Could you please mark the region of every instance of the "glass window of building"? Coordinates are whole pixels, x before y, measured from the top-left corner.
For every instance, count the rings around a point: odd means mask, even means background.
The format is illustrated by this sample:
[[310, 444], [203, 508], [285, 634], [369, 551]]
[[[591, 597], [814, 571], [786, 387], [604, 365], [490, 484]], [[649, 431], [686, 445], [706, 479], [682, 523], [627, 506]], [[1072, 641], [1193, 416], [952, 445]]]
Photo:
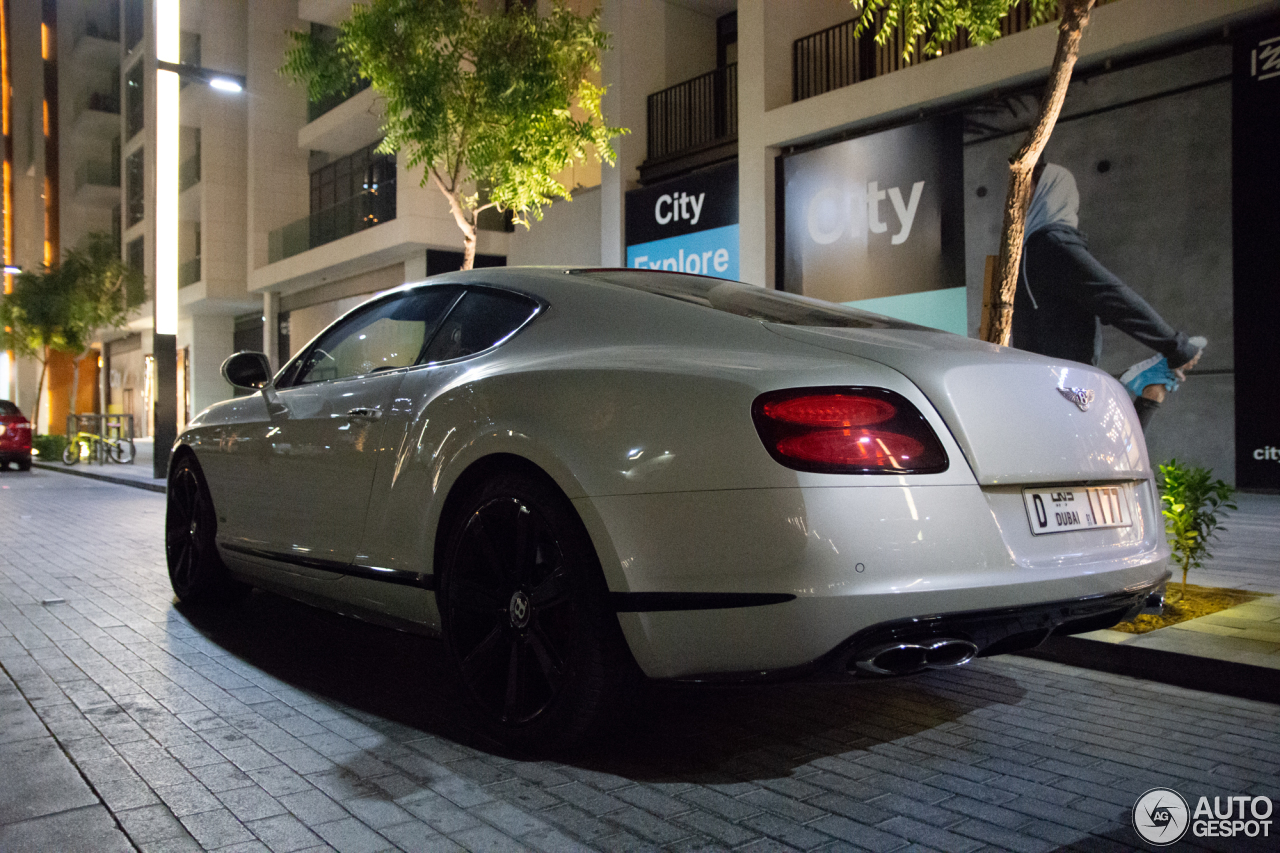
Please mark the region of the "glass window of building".
[[307, 246], [314, 247], [394, 219], [396, 215], [396, 174], [395, 155], [375, 153], [376, 143], [313, 169], [310, 176], [310, 216], [308, 220]]
[[130, 51], [141, 41], [144, 31], [144, 0], [126, 0], [124, 13], [125, 21], [125, 51]]
[[138, 61], [126, 72], [125, 85], [125, 108], [126, 138], [131, 138], [144, 128], [145, 120], [144, 83], [144, 62]]
[[127, 243], [125, 260], [129, 268], [145, 273], [144, 237], [139, 237]]
[[333, 161], [313, 171], [310, 176], [310, 213], [315, 214], [347, 201], [364, 193], [389, 194], [394, 198], [395, 166], [395, 154], [383, 154], [374, 152], [379, 143], [374, 143], [351, 154]]
[[130, 155], [125, 162], [126, 206], [126, 218], [125, 227], [129, 227], [141, 221], [145, 215], [144, 174], [144, 149], [139, 148]]

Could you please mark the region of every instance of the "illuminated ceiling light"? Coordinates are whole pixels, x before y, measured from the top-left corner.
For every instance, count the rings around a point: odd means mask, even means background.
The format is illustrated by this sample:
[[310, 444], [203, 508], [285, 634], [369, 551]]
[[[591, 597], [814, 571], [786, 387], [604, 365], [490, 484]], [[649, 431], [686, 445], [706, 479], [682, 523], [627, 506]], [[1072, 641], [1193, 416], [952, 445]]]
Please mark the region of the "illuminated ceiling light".
[[243, 91], [243, 86], [236, 80], [226, 77], [215, 77], [210, 79], [208, 85], [213, 88], [223, 91], [234, 93], [238, 93]]
[[15, 275], [20, 274], [24, 271], [21, 266], [6, 264], [3, 268], [3, 273], [7, 275]]
[[[154, 290], [155, 334], [176, 335], [178, 324], [179, 136], [180, 130], [179, 99], [180, 82], [178, 73], [159, 66], [156, 73], [156, 111], [155, 286]], [[157, 0], [155, 8], [156, 60], [165, 63], [177, 62], [179, 56], [179, 0]]]

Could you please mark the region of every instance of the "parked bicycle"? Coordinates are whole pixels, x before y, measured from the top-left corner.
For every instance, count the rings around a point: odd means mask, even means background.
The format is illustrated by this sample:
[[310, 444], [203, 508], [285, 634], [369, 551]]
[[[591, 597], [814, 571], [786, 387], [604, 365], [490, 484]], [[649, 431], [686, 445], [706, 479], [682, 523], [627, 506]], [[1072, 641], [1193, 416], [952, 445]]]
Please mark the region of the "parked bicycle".
[[81, 431], [76, 433], [68, 442], [62, 453], [62, 461], [68, 465], [74, 465], [84, 457], [92, 458], [100, 452], [99, 458], [104, 457], [111, 462], [125, 464], [133, 462], [136, 454], [136, 449], [133, 440], [105, 438], [94, 433]]

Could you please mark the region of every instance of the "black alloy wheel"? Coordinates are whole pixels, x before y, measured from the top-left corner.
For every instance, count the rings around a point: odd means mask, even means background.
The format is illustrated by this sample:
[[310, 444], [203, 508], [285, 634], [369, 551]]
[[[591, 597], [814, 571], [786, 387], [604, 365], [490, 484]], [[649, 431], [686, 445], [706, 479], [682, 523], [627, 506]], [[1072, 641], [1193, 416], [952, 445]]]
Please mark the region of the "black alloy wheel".
[[591, 542], [571, 505], [553, 484], [531, 476], [511, 472], [492, 479], [471, 493], [447, 533], [440, 594], [444, 636], [451, 663], [475, 718], [487, 734], [507, 746], [545, 752], [562, 748], [587, 733], [620, 691], [615, 688], [628, 673], [629, 658], [615, 615], [607, 608], [607, 592]]
[[230, 603], [244, 597], [250, 588], [233, 579], [218, 554], [215, 546], [216, 516], [211, 498], [202, 473], [196, 460], [188, 455], [176, 462], [170, 473], [167, 494], [165, 546], [171, 585], [178, 598], [185, 603], [195, 605]]

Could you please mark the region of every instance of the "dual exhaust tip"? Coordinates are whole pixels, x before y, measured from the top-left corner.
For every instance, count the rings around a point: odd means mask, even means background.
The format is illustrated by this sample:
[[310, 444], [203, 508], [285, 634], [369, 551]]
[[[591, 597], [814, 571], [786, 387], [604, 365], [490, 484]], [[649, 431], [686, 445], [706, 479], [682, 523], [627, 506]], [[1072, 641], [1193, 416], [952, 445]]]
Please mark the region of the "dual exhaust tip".
[[928, 638], [919, 640], [907, 640], [879, 645], [864, 650], [854, 656], [854, 665], [857, 669], [877, 675], [905, 675], [922, 671], [951, 668], [966, 664], [979, 654], [979, 648], [972, 642], [957, 638]]

